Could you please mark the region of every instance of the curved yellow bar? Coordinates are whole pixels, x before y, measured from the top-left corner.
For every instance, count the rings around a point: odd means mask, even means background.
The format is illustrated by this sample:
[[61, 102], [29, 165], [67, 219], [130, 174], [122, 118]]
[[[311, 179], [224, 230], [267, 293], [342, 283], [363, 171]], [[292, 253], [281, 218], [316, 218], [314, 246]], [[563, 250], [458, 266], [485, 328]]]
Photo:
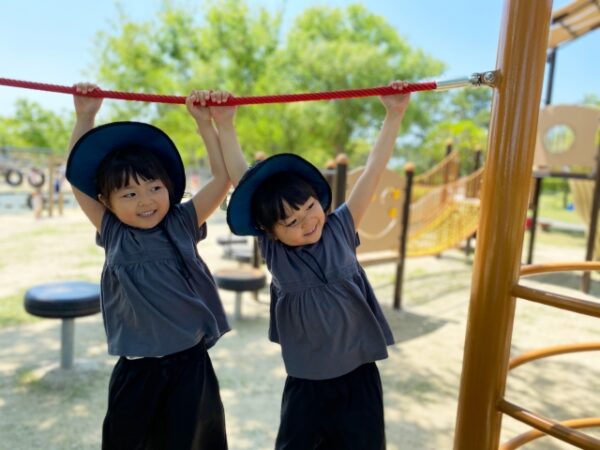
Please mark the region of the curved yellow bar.
[[588, 343], [567, 344], [552, 346], [526, 352], [512, 359], [509, 363], [509, 371], [519, 366], [532, 361], [555, 355], [579, 352], [600, 350], [600, 342], [592, 342]]
[[[506, 442], [499, 447], [499, 450], [515, 450], [523, 445], [541, 437], [547, 436], [546, 434], [538, 430], [531, 430], [515, 437]], [[596, 427], [600, 427], [600, 417], [590, 417], [588, 418], [574, 419], [558, 422], [563, 426], [574, 429]]]
[[575, 262], [563, 262], [540, 264], [534, 264], [521, 267], [520, 274], [522, 276], [529, 276], [537, 274], [567, 271], [589, 271], [600, 270], [600, 262], [596, 261], [579, 261]]

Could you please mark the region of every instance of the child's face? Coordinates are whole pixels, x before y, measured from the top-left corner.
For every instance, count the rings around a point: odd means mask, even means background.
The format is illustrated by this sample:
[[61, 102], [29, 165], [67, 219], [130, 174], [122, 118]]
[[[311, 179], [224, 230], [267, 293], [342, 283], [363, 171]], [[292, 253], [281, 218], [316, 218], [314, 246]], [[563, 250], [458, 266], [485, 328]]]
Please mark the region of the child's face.
[[320, 240], [325, 220], [325, 214], [319, 201], [312, 196], [297, 210], [284, 203], [286, 214], [286, 218], [276, 223], [272, 230], [274, 237], [283, 243], [290, 246], [298, 246], [307, 245], [315, 243]]
[[154, 180], [144, 180], [138, 176], [139, 184], [134, 178], [130, 177], [126, 186], [112, 191], [108, 200], [105, 204], [117, 217], [121, 222], [133, 227], [143, 229], [149, 229], [158, 225], [168, 212], [170, 205], [169, 194], [168, 190], [160, 179]]

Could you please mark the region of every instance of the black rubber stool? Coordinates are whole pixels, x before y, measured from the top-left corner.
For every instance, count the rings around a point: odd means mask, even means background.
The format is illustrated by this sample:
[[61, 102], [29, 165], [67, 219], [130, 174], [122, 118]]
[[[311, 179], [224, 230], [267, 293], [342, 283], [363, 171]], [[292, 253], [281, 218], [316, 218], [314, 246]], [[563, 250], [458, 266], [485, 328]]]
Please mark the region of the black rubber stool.
[[233, 291], [235, 292], [235, 301], [234, 318], [238, 321], [241, 317], [241, 296], [243, 292], [252, 291], [257, 291], [265, 286], [266, 282], [266, 277], [264, 271], [254, 268], [229, 268], [218, 270], [213, 273], [216, 284], [222, 289]]
[[48, 318], [62, 318], [61, 337], [61, 360], [60, 367], [67, 370], [73, 366], [74, 329], [74, 318], [97, 314], [100, 310], [100, 288], [98, 284], [78, 281], [63, 281], [38, 285], [33, 287], [26, 291], [24, 301], [25, 310], [32, 315]]

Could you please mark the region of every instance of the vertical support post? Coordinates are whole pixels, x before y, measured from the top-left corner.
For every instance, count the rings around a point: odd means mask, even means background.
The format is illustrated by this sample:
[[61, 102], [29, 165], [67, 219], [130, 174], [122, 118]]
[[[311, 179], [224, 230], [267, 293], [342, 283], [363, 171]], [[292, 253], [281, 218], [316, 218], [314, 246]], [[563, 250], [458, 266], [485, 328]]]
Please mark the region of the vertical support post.
[[69, 369], [73, 366], [74, 342], [74, 318], [63, 318], [61, 326], [61, 361], [60, 365], [61, 369]]
[[242, 310], [242, 292], [235, 291], [234, 315], [234, 320], [239, 321], [242, 317], [242, 313], [241, 308]]
[[449, 156], [453, 149], [453, 141], [452, 139], [448, 139], [446, 142], [445, 157]]
[[401, 230], [399, 248], [399, 260], [396, 269], [395, 288], [394, 293], [393, 308], [397, 310], [401, 309], [404, 268], [406, 257], [406, 251], [409, 222], [413, 180], [415, 167], [413, 163], [408, 163], [405, 167], [405, 176], [406, 182], [405, 187]]
[[[600, 207], [600, 146], [597, 152], [596, 160], [595, 181], [592, 203], [587, 245], [586, 252], [586, 261], [592, 261], [594, 256], [594, 250], [595, 246], [598, 222], [598, 215]], [[591, 272], [585, 272], [582, 274], [581, 285], [581, 290], [586, 293], [589, 293], [591, 281]]]
[[489, 450], [498, 448], [502, 416], [497, 409], [498, 402], [504, 395], [510, 350], [515, 301], [510, 289], [518, 279], [523, 241], [523, 224], [526, 215], [542, 86], [552, 4], [552, 0], [505, 0], [499, 44], [497, 65], [499, 76], [494, 96], [490, 126], [488, 152], [481, 196], [481, 211], [474, 265], [456, 424], [454, 448], [458, 450], [468, 449]]
[[335, 198], [335, 186], [336, 166], [335, 162], [332, 158], [326, 162], [325, 167], [323, 174], [326, 180], [330, 187], [332, 193], [332, 197]]
[[548, 73], [546, 91], [545, 105], [550, 105], [552, 101], [553, 87], [554, 78], [556, 63], [557, 47], [551, 49], [548, 55], [547, 60], [549, 66], [548, 69]]
[[345, 200], [346, 191], [347, 175], [348, 159], [347, 155], [343, 154], [339, 154], [336, 158], [336, 176], [334, 200], [333, 204], [335, 208], [339, 207]]
[[48, 168], [48, 213], [49, 217], [53, 217], [54, 205], [54, 158], [52, 152], [48, 156], [47, 160]]
[[527, 264], [532, 264], [537, 226], [537, 222], [539, 209], [539, 202], [543, 184], [543, 174], [534, 175], [534, 188], [531, 207], [532, 211], [532, 218], [529, 233]]

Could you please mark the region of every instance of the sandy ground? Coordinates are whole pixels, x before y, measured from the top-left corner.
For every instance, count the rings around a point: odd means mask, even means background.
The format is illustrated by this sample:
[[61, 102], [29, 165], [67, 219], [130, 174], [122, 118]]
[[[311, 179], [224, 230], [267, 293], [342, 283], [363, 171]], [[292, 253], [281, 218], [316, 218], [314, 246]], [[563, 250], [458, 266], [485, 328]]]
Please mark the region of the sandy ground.
[[[380, 265], [367, 270], [396, 338], [388, 359], [379, 363], [384, 387], [388, 449], [451, 449], [453, 438], [472, 267], [463, 253], [449, 250], [440, 257], [410, 259], [407, 263], [402, 311], [392, 310], [394, 265]], [[60, 321], [48, 319], [0, 329], [0, 448], [16, 450], [45, 449], [99, 449], [100, 429], [106, 406], [107, 384], [115, 358], [107, 356], [100, 314], [76, 320], [75, 367], [67, 372], [57, 367], [60, 348]], [[233, 329], [210, 352], [220, 382], [231, 449], [272, 449], [278, 425], [280, 397], [285, 377], [278, 346], [267, 340], [268, 312], [268, 293], [260, 293], [258, 302], [246, 293], [243, 304], [243, 319], [233, 323]], [[1, 216], [0, 254], [18, 254], [10, 261], [0, 262], [0, 298], [19, 295], [34, 284], [61, 279], [98, 279], [103, 253], [94, 246], [92, 232], [82, 216], [74, 210], [62, 217], [35, 221], [29, 216]], [[600, 353], [589, 352], [554, 357], [519, 367], [511, 373], [507, 387], [507, 399], [555, 419], [596, 416], [600, 410]], [[598, 320], [521, 301], [518, 305], [513, 336], [513, 354], [550, 345], [599, 340]], [[237, 264], [221, 258], [222, 249], [216, 244], [216, 237], [227, 233], [223, 215], [219, 213], [209, 222], [209, 238], [198, 248], [212, 270]], [[537, 246], [536, 262], [583, 259], [584, 250]], [[578, 276], [567, 274], [534, 279], [531, 284], [562, 292], [578, 285]], [[565, 449], [573, 447], [545, 437], [522, 448], [529, 449]], [[506, 417], [503, 422], [502, 442], [527, 429]], [[14, 246], [23, 232], [32, 237], [27, 245], [16, 253]], [[227, 312], [233, 313], [233, 294], [221, 292]], [[595, 276], [592, 290], [597, 297], [600, 293], [600, 280]], [[69, 239], [63, 239], [65, 228]]]

